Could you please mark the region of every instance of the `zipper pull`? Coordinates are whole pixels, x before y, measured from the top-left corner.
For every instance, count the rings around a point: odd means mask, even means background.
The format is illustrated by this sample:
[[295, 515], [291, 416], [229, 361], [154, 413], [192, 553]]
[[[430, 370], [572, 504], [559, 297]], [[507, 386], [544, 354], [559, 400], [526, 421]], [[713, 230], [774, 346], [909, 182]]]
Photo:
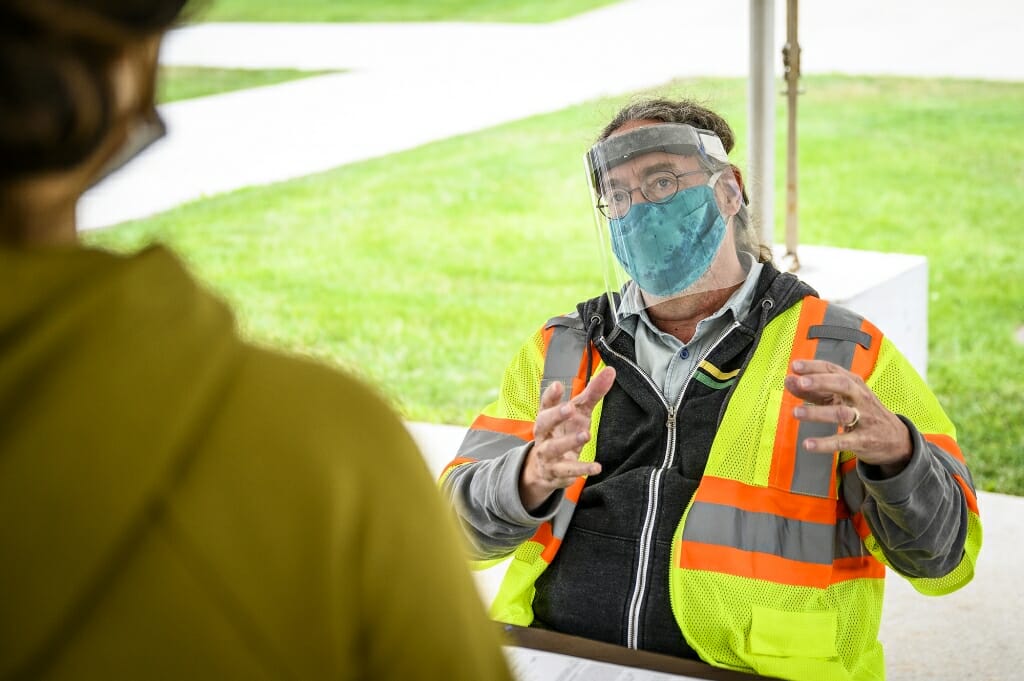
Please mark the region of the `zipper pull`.
[[668, 416], [666, 425], [668, 430], [672, 433], [675, 429], [676, 423], [676, 412], [674, 408], [670, 408], [668, 411]]

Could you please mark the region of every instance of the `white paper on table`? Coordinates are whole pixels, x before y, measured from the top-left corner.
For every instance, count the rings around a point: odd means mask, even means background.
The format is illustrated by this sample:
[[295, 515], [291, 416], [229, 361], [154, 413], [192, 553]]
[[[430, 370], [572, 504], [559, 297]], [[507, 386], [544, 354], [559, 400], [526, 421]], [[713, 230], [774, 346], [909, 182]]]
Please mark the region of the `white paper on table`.
[[519, 681], [678, 681], [682, 680], [703, 681], [695, 677], [646, 670], [557, 653], [517, 646], [505, 646], [504, 650], [515, 679]]

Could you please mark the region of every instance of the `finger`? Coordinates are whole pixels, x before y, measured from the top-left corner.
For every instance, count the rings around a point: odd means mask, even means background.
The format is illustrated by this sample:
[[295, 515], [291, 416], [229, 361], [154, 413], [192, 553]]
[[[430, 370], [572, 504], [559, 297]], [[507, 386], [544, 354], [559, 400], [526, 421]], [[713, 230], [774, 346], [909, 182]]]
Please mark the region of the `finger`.
[[833, 423], [844, 425], [853, 422], [856, 415], [856, 409], [851, 406], [842, 404], [820, 406], [808, 405], [797, 406], [793, 411], [794, 417], [802, 421], [825, 423]]
[[561, 402], [566, 386], [560, 381], [554, 381], [542, 392], [540, 410], [534, 421], [534, 439], [539, 440], [550, 435], [555, 428], [572, 416], [575, 410], [566, 403]]
[[831, 404], [834, 400], [834, 395], [830, 393], [818, 392], [802, 386], [801, 383], [806, 377], [790, 375], [785, 377], [784, 382], [785, 388], [792, 394], [806, 402], [819, 405], [824, 404]]
[[581, 448], [590, 438], [590, 432], [580, 431], [575, 433], [548, 439], [536, 447], [537, 455], [540, 460], [549, 463], [559, 461], [565, 458], [566, 454], [570, 454], [575, 459], [578, 455]]
[[831, 401], [831, 396], [836, 395], [848, 399], [853, 397], [856, 391], [856, 385], [851, 375], [830, 373], [819, 373], [807, 375], [793, 375], [785, 377], [785, 385], [788, 390], [795, 395], [812, 402]]
[[586, 475], [598, 475], [601, 470], [601, 464], [594, 462], [584, 462], [564, 460], [545, 466], [544, 477], [548, 484], [558, 487], [566, 487], [574, 483], [577, 478]]
[[836, 374], [850, 374], [847, 370], [840, 366], [831, 362], [823, 360], [796, 360], [791, 363], [790, 368], [794, 373], [800, 375], [829, 373]]
[[858, 450], [859, 442], [856, 435], [852, 434], [841, 434], [835, 436], [819, 438], [809, 438], [804, 441], [804, 448], [810, 451], [824, 452], [847, 451], [854, 452]]
[[606, 367], [593, 377], [583, 391], [577, 397], [573, 398], [572, 403], [589, 414], [600, 400], [608, 393], [614, 383], [615, 377], [615, 369], [611, 367]]
[[542, 392], [540, 405], [541, 409], [550, 408], [560, 403], [564, 389], [564, 385], [559, 381], [554, 381], [547, 389]]

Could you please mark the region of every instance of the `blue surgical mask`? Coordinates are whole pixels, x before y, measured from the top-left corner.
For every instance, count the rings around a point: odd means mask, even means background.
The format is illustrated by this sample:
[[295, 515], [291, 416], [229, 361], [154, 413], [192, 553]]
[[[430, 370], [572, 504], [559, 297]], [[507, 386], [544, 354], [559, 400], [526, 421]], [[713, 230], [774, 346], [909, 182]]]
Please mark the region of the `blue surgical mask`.
[[634, 204], [623, 218], [610, 220], [612, 249], [622, 266], [643, 290], [660, 297], [667, 297], [683, 292], [708, 271], [723, 241], [726, 227], [711, 187], [707, 184], [682, 190], [666, 203], [660, 204], [647, 202]]

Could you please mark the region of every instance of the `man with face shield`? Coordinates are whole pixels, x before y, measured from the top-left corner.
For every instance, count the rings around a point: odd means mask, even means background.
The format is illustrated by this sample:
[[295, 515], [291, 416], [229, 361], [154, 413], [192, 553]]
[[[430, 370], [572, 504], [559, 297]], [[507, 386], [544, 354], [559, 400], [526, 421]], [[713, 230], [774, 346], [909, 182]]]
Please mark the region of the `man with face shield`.
[[791, 679], [883, 679], [885, 662], [877, 636], [886, 566], [929, 595], [949, 593], [970, 581], [982, 538], [975, 492], [951, 423], [928, 388], [897, 349], [866, 319], [820, 299], [806, 283], [776, 269], [748, 219], [741, 177], [728, 160], [733, 132], [719, 115], [690, 101], [648, 100], [625, 107], [585, 156], [608, 291], [550, 320], [525, 343], [505, 372], [498, 398], [477, 417], [442, 480], [481, 566], [512, 555], [490, 613], [501, 622], [547, 628], [650, 651], [701, 659], [713, 665]]
[[78, 244], [74, 209], [83, 192], [162, 134], [153, 96], [159, 46], [186, 0], [5, 0], [0, 8], [0, 446], [0, 679], [462, 679], [510, 679], [496, 628], [488, 621], [463, 560], [457, 533], [408, 432], [373, 390], [325, 366], [254, 347], [240, 338], [228, 307], [193, 280], [177, 258], [159, 245], [123, 257]]

